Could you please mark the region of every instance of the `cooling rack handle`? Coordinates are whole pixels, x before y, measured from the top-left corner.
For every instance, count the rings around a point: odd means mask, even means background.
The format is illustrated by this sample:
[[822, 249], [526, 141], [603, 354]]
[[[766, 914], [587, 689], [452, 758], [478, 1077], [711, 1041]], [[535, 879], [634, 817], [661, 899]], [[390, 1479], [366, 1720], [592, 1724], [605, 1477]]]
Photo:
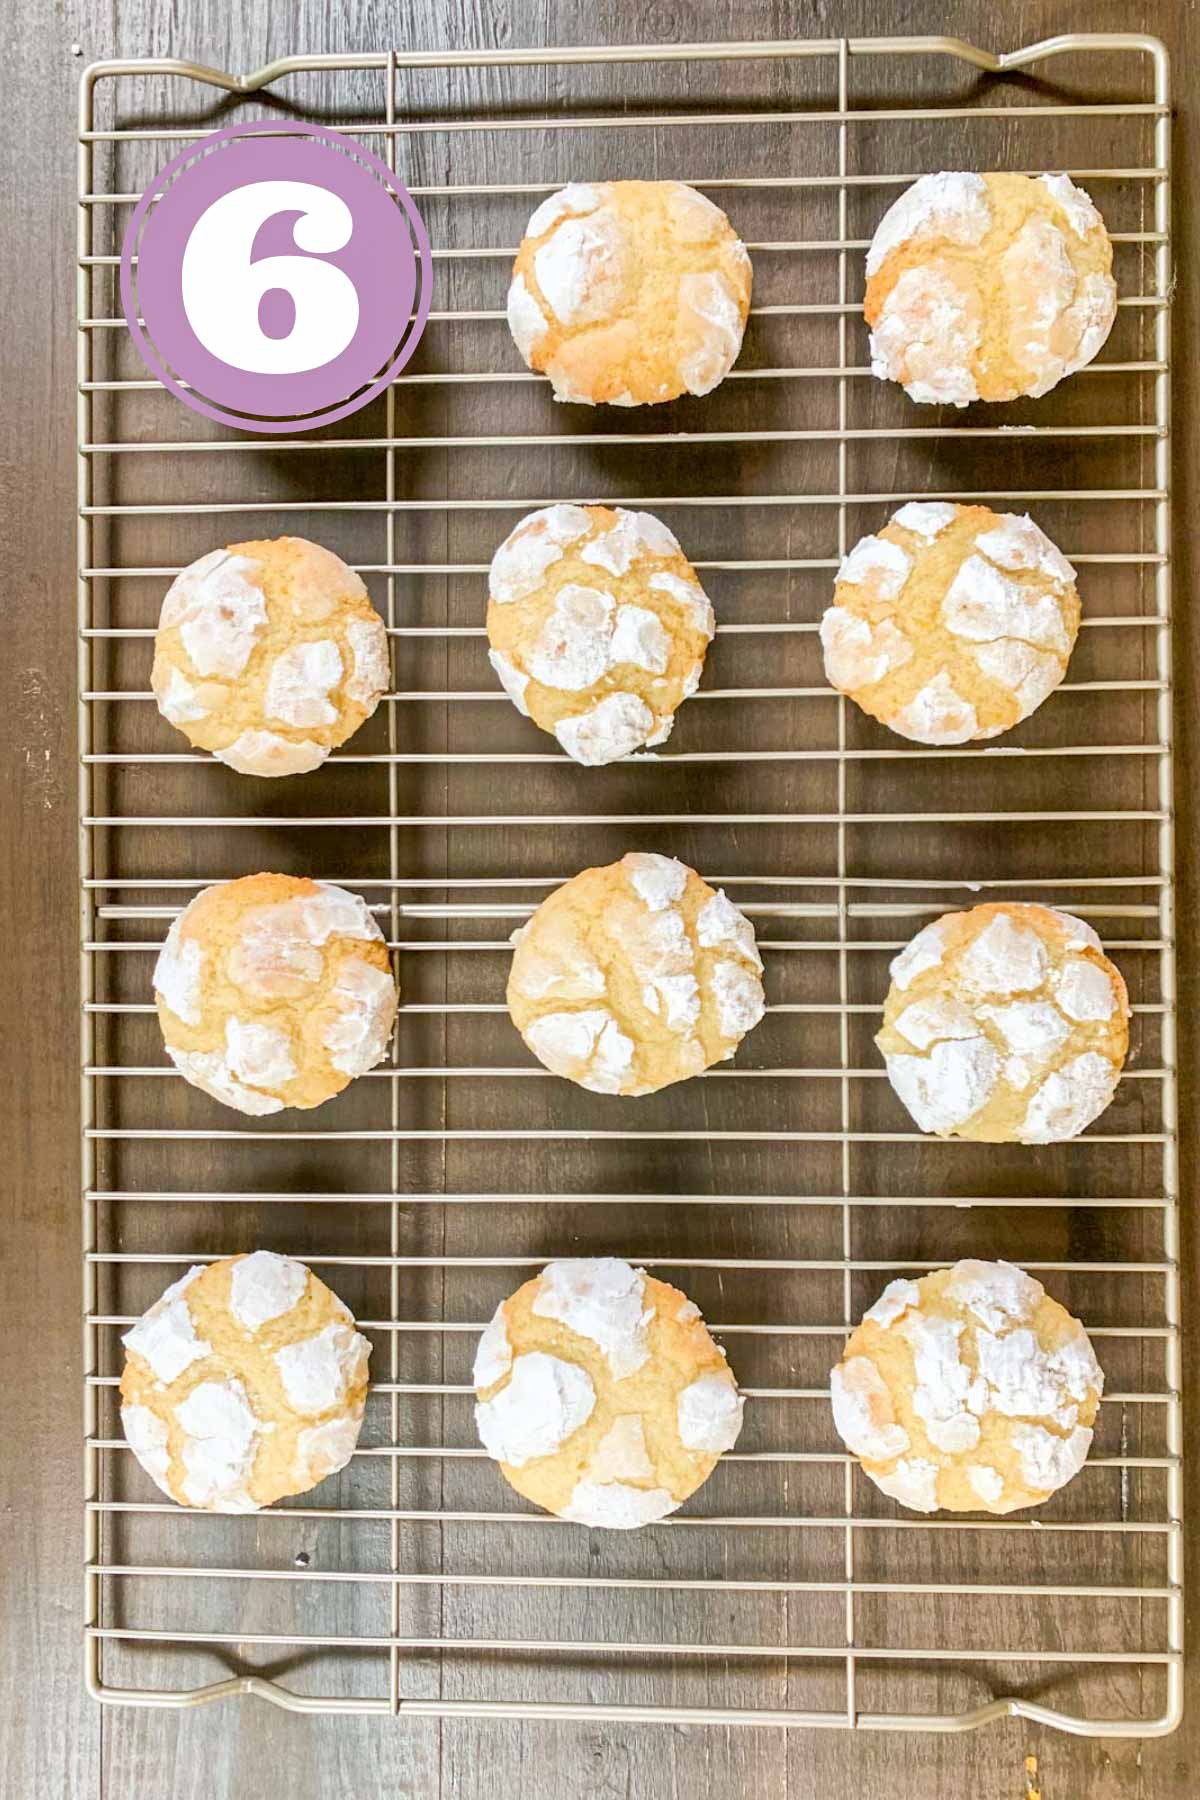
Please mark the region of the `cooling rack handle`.
[[993, 53], [956, 37], [934, 35], [863, 38], [817, 42], [813, 40], [666, 45], [557, 47], [496, 50], [293, 55], [275, 60], [248, 74], [238, 75], [184, 59], [144, 59], [133, 63], [116, 60], [94, 62], [81, 73], [81, 96], [89, 100], [96, 81], [105, 76], [132, 72], [181, 76], [236, 95], [254, 95], [291, 73], [379, 68], [432, 68], [657, 61], [772, 60], [835, 52], [843, 42], [850, 55], [941, 54], [967, 63], [986, 73], [1011, 73], [1067, 52], [1102, 50], [1142, 52], [1154, 58], [1161, 80], [1169, 61], [1165, 44], [1154, 35], [1134, 33], [1064, 33], [1006, 52]]
[[391, 1714], [393, 1709], [387, 1699], [363, 1697], [321, 1698], [298, 1694], [269, 1678], [250, 1675], [228, 1678], [189, 1690], [128, 1689], [106, 1685], [92, 1678], [89, 1670], [86, 1686], [90, 1697], [103, 1704], [140, 1706], [151, 1708], [190, 1708], [242, 1695], [252, 1695], [290, 1712], [328, 1715], [335, 1712], [357, 1714]]

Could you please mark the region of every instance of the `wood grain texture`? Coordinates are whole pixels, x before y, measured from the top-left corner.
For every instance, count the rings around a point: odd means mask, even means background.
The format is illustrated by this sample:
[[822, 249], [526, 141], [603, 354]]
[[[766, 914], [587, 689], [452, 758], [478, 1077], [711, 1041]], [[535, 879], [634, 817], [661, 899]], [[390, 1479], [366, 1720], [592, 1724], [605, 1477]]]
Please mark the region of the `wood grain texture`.
[[[997, 48], [1067, 29], [1153, 29], [1176, 50], [1178, 102], [1177, 654], [1183, 795], [1194, 791], [1200, 635], [1194, 617], [1193, 485], [1200, 447], [1196, 415], [1197, 241], [1185, 181], [1200, 147], [1186, 73], [1200, 49], [1196, 6], [1030, 0], [998, 10], [970, 0], [951, 9], [892, 1], [786, 6], [732, 0], [483, 5], [470, 0], [224, 5], [125, 0], [47, 12], [38, 0], [17, 0], [6, 75], [15, 128], [4, 147], [6, 309], [0, 489], [10, 640], [0, 732], [20, 780], [4, 788], [3, 879], [13, 1017], [1, 1099], [10, 1158], [0, 1296], [0, 1443], [24, 1447], [0, 1463], [5, 1654], [0, 1672], [0, 1765], [13, 1800], [135, 1800], [398, 1795], [473, 1800], [496, 1793], [731, 1797], [969, 1795], [975, 1800], [1024, 1800], [1028, 1754], [1046, 1800], [1183, 1800], [1200, 1782], [1200, 1694], [1195, 1677], [1200, 1620], [1191, 1606], [1191, 1709], [1181, 1733], [1164, 1742], [1095, 1744], [1012, 1724], [959, 1738], [606, 1725], [305, 1719], [246, 1702], [186, 1712], [96, 1709], [79, 1681], [80, 1585], [73, 693], [73, 130], [78, 41], [85, 57], [180, 54], [243, 70], [288, 51], [922, 32], [943, 26]], [[612, 1248], [589, 1215], [519, 1208], [499, 1226], [459, 1209], [408, 1209], [403, 1218], [408, 1247], [434, 1255], [479, 1254], [481, 1230], [497, 1232], [495, 1251]], [[645, 1183], [662, 1191], [770, 1191], [778, 1175], [744, 1147], [713, 1158], [652, 1162]], [[1200, 877], [1195, 833], [1181, 837], [1181, 1045], [1185, 1125], [1195, 1109], [1197, 962], [1189, 937]], [[380, 1219], [290, 1207], [258, 1218], [258, 1229], [316, 1252], [379, 1248]], [[408, 1157], [405, 1187], [530, 1186], [510, 1149], [495, 1163], [454, 1145]], [[477, 771], [400, 771], [400, 810], [458, 814], [479, 802]], [[495, 836], [466, 830], [405, 838], [414, 866], [459, 874], [496, 863]], [[781, 1213], [750, 1224], [738, 1252], [763, 1258], [818, 1254], [811, 1236], [833, 1222], [791, 1222]], [[437, 513], [411, 525], [414, 561], [483, 559], [469, 525]], [[439, 452], [401, 471], [401, 494], [473, 492], [480, 465]], [[413, 1303], [479, 1317], [499, 1295], [494, 1284], [429, 1274]], [[451, 643], [412, 661], [412, 685], [474, 686], [477, 652]], [[401, 589], [424, 623], [466, 622], [471, 590], [449, 579]], [[486, 1630], [482, 1609], [460, 1594], [412, 1607], [414, 1629]], [[471, 1658], [443, 1673], [444, 1692], [503, 1691], [504, 1672]], [[412, 1101], [414, 1123], [462, 1122], [465, 1098], [432, 1084]], [[552, 834], [508, 849], [513, 874], [545, 870], [569, 847]], [[413, 1046], [413, 1061], [459, 1060], [451, 1022], [432, 1018]], [[354, 494], [362, 465], [326, 455], [305, 490]], [[434, 1400], [420, 1421], [424, 1441], [467, 1442], [465, 1416]], [[419, 724], [421, 749], [464, 748], [462, 724], [433, 706]], [[567, 804], [555, 772], [527, 770], [522, 807], [548, 813]], [[538, 179], [510, 136], [487, 148], [489, 179]], [[461, 1381], [466, 1357], [443, 1363], [439, 1345], [406, 1364], [407, 1379]], [[756, 1678], [738, 1667], [713, 1669], [701, 1698], [752, 1697]], [[143, 811], [168, 810], [179, 790], [170, 771], [125, 796]], [[296, 1186], [294, 1161], [273, 1147], [252, 1170], [255, 1185]], [[130, 531], [118, 545], [124, 560], [171, 561], [167, 538]], [[432, 388], [411, 418], [414, 432], [446, 431], [452, 402]], [[532, 1081], [504, 1100], [503, 1123], [535, 1119], [548, 1103]], [[330, 873], [377, 868], [371, 844], [330, 843]], [[254, 479], [264, 499], [289, 494], [287, 462], [264, 453]], [[484, 390], [472, 430], [527, 428]], [[674, 771], [671, 804], [684, 811], [712, 805], [711, 790]], [[562, 1147], [546, 1151], [536, 1179], [569, 1190], [574, 1164]], [[442, 1470], [408, 1477], [415, 1505], [448, 1503]], [[643, 1253], [670, 1247], [671, 1219], [651, 1214], [637, 1224]], [[387, 1188], [384, 1152], [368, 1147], [357, 1166], [363, 1188]], [[267, 822], [251, 839], [264, 858], [289, 856], [288, 836]], [[727, 1296], [750, 1319], [766, 1310], [764, 1290], [748, 1281]], [[436, 1692], [437, 1671], [417, 1658], [404, 1670], [408, 1693]], [[817, 459], [789, 452], [792, 491], [822, 479]], [[110, 1154], [110, 1178], [153, 1179], [155, 1165]], [[702, 866], [708, 852], [702, 831], [683, 829], [671, 846]], [[493, 1492], [468, 1465], [454, 1495], [478, 1506]], [[378, 1628], [348, 1607], [321, 1613], [324, 1629]], [[220, 1564], [229, 1540], [195, 1537], [184, 1554]], [[633, 1668], [625, 1698], [661, 1695], [661, 1677]], [[511, 493], [536, 492], [546, 465], [509, 470]], [[224, 1220], [194, 1220], [195, 1247], [219, 1249]], [[284, 1601], [256, 1600], [255, 1624], [285, 1629]], [[779, 787], [782, 806], [818, 803], [800, 775]], [[1194, 1229], [1189, 1237], [1186, 1317], [1199, 1305]], [[942, 1254], [931, 1234], [873, 1254]], [[698, 461], [687, 475], [701, 492], [720, 482], [719, 464]], [[751, 422], [745, 392], [722, 395], [734, 427]], [[481, 975], [472, 970], [470, 993], [438, 988], [431, 968], [428, 997], [479, 998]], [[466, 1529], [443, 1551], [464, 1568], [475, 1553]], [[510, 743], [498, 709], [485, 708], [487, 743]], [[341, 1166], [306, 1169], [312, 1187], [337, 1187]], [[221, 496], [239, 477], [211, 466], [201, 476]], [[649, 1546], [622, 1561], [634, 1573], [656, 1573]], [[689, 1252], [707, 1253], [703, 1217], [689, 1221]], [[520, 1541], [513, 1541], [511, 1568], [544, 1566]], [[353, 557], [376, 561], [378, 542], [365, 527]], [[415, 168], [443, 177], [435, 139]], [[565, 132], [550, 148], [567, 174], [573, 149]], [[122, 1244], [137, 1249], [142, 1222], [121, 1219]], [[802, 1575], [780, 1544], [771, 1573]], [[1191, 1564], [1200, 1563], [1200, 1508], [1191, 1520]], [[771, 1698], [795, 1703], [777, 1663]], [[769, 469], [746, 467], [747, 486], [770, 487]], [[138, 498], [138, 471], [121, 471], [124, 497]], [[680, 1676], [680, 1697], [696, 1698], [696, 1672]], [[153, 1656], [132, 1666], [137, 1679], [153, 1679]], [[1194, 1415], [1188, 1426], [1192, 1466], [1200, 1449]], [[473, 1094], [485, 1121], [501, 1103]], [[346, 1691], [360, 1689], [364, 1673], [349, 1666]], [[1114, 1568], [1097, 1542], [1096, 1573]], [[326, 1541], [298, 1536], [318, 1559]], [[731, 778], [731, 808], [748, 802]], [[35, 1331], [40, 1375], [29, 1379]], [[1042, 1254], [1073, 1253], [1049, 1238]], [[965, 806], [965, 780], [948, 803]]]

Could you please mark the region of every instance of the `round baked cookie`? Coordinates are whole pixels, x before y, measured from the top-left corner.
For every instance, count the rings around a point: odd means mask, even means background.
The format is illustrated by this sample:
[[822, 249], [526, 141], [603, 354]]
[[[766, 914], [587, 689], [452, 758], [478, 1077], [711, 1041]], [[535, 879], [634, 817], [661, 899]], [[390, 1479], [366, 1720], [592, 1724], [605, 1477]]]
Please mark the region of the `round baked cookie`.
[[1086, 1459], [1104, 1380], [1085, 1328], [1030, 1275], [1010, 1263], [965, 1260], [919, 1279], [892, 1280], [846, 1343], [845, 1353], [830, 1375], [835, 1427], [870, 1479], [884, 1492], [915, 1511], [983, 1511], [999, 1514], [1042, 1503], [1076, 1474]]
[[753, 926], [735, 905], [677, 859], [636, 851], [608, 866], [586, 869], [549, 895], [512, 938], [515, 948], [507, 989], [508, 1011], [529, 1049], [547, 1069], [597, 1093], [628, 1095], [649, 1094], [732, 1057], [744, 1035], [760, 1020], [766, 1008]]
[[680, 702], [696, 691], [715, 626], [712, 606], [674, 535], [651, 513], [616, 508], [559, 504], [526, 515], [496, 552], [491, 565], [487, 619], [490, 663], [519, 711], [555, 737], [572, 758], [587, 765], [604, 764], [667, 740]]
[[843, 560], [837, 574], [833, 601], [819, 627], [829, 683], [897, 734], [923, 744], [946, 745], [993, 738], [1032, 714], [1062, 680], [1078, 631], [1081, 610], [1073, 567], [1031, 518], [943, 502], [911, 502], [901, 507], [879, 533], [862, 538]]
[[122, 1429], [138, 1461], [158, 1487], [181, 1505], [225, 1513], [251, 1513], [289, 1495], [304, 1493], [348, 1463], [357, 1443], [364, 1410], [370, 1346], [342, 1301], [302, 1263], [265, 1250], [193, 1267], [167, 1290], [123, 1338], [127, 1356], [120, 1384]]
[[389, 684], [390, 661], [386, 631], [359, 576], [329, 550], [298, 537], [235, 544], [200, 557], [177, 576], [164, 598], [156, 637], [151, 682], [160, 713], [195, 745], [241, 773], [274, 777], [314, 770], [374, 712]]
[[1125, 983], [1090, 926], [1068, 914], [1030, 903], [997, 903], [945, 915], [921, 931], [891, 964], [891, 983], [876, 1044], [884, 1055], [890, 1083], [922, 1131], [986, 1142], [1039, 1144], [1072, 1140], [1106, 1109], [1115, 1092], [1128, 1049], [1130, 1012]]
[[864, 313], [871, 330], [872, 373], [899, 382], [914, 401], [957, 405], [1043, 395], [1064, 378], [1091, 362], [1108, 337], [1117, 311], [1111, 244], [1101, 216], [1088, 195], [1063, 174], [955, 173], [925, 175], [904, 191], [883, 216], [867, 253]]
[[254, 1115], [318, 1106], [386, 1055], [396, 1013], [397, 991], [383, 934], [362, 899], [333, 884], [265, 872], [202, 890], [171, 925], [155, 966], [152, 984], [167, 1054], [186, 1080], [230, 1107]]
[[696, 1306], [678, 1290], [615, 1258], [554, 1261], [500, 1305], [480, 1340], [472, 1372], [480, 1440], [514, 1490], [554, 1515], [590, 1526], [626, 1530], [654, 1522], [675, 1511], [710, 1475], [723, 1451], [732, 1448], [740, 1431], [744, 1404], [721, 1348], [714, 1342]]
[[530, 218], [515, 260], [507, 304], [508, 323], [518, 350], [530, 368], [548, 374], [556, 400], [629, 406], [669, 401], [683, 394], [705, 395], [724, 379], [738, 356], [750, 302], [752, 276], [749, 255], [723, 211], [694, 189], [677, 181], [570, 183], [541, 203]]

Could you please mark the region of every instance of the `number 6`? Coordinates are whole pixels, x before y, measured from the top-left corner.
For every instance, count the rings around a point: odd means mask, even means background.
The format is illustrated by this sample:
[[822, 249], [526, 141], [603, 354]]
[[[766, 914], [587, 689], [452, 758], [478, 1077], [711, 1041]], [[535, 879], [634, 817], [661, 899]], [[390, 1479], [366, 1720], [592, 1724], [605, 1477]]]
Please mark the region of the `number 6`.
[[[341, 198], [319, 185], [302, 181], [264, 180], [233, 189], [210, 205], [193, 226], [182, 258], [181, 287], [184, 308], [194, 334], [210, 353], [226, 364], [253, 374], [299, 374], [329, 364], [351, 344], [359, 324], [359, 299], [353, 282], [343, 269], [318, 257], [345, 247], [353, 232], [353, 214]], [[250, 260], [255, 237], [266, 220], [288, 211], [302, 214], [293, 227], [293, 242], [311, 255], [279, 255]], [[274, 289], [286, 290], [294, 305], [293, 328], [281, 339], [266, 335], [258, 318], [263, 295]]]

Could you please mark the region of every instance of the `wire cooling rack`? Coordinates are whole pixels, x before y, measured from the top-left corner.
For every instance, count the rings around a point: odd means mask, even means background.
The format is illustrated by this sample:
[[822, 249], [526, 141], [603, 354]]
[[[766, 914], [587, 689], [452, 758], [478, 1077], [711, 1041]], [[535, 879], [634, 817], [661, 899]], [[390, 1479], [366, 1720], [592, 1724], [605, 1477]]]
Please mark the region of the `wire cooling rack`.
[[[84, 76], [79, 131], [79, 548], [88, 1688], [108, 1703], [182, 1705], [249, 1691], [291, 1709], [960, 1730], [1006, 1714], [1100, 1735], [1165, 1733], [1181, 1714], [1182, 1624], [1169, 574], [1169, 92], [1166, 53], [1152, 38], [1062, 36], [999, 59], [945, 38], [290, 58], [243, 80], [178, 62], [102, 63]], [[147, 381], [117, 314], [115, 268], [128, 208], [169, 156], [216, 125], [272, 111], [337, 124], [390, 159], [424, 210], [438, 261], [435, 306], [419, 355], [385, 398], [333, 432], [288, 442], [228, 438]], [[749, 1401], [743, 1439], [680, 1516], [641, 1534], [593, 1533], [526, 1510], [475, 1445], [468, 1379], [474, 1336], [499, 1299], [549, 1256], [608, 1252], [644, 1262], [683, 1285], [722, 1336]], [[847, 1330], [887, 1278], [965, 1254], [1019, 1259], [1089, 1324], [1109, 1377], [1092, 1456], [1077, 1481], [1037, 1512], [998, 1519], [908, 1515], [864, 1480], [833, 1434], [826, 1377]], [[375, 1344], [361, 1453], [313, 1494], [250, 1519], [190, 1513], [164, 1503], [124, 1449], [116, 1407], [120, 1331], [186, 1263], [263, 1245], [304, 1256], [345, 1296]], [[871, 1043], [891, 952], [938, 911], [998, 893], [1050, 900], [1097, 922], [1132, 988], [1134, 1053], [1114, 1106], [1078, 1143], [1035, 1150], [919, 1139], [889, 1090]], [[917, 173], [942, 167], [1068, 169], [1093, 190], [1114, 236], [1121, 310], [1101, 360], [1042, 400], [957, 414], [921, 409], [867, 377], [861, 253], [884, 206]], [[1079, 567], [1085, 625], [1064, 689], [996, 748], [926, 751], [897, 741], [824, 686], [814, 631], [840, 554], [903, 499], [934, 494], [1031, 509]], [[503, 1012], [507, 934], [557, 880], [635, 847], [673, 851], [728, 887], [755, 920], [766, 955], [769, 1014], [731, 1067], [636, 1104], [587, 1094], [532, 1067]], [[246, 1127], [164, 1068], [150, 1001], [150, 961], [169, 920], [201, 884], [267, 867], [346, 881], [376, 906], [395, 950], [404, 995], [392, 1062], [319, 1111]], [[571, 766], [499, 694], [483, 662], [484, 573], [496, 542], [530, 506], [596, 496], [651, 506], [673, 524], [715, 599], [720, 624], [703, 687], [664, 753], [600, 771]], [[564, 179], [681, 176], [717, 196], [752, 249], [756, 300], [740, 365], [713, 396], [630, 415], [557, 407], [509, 345], [502, 311], [509, 259], [534, 201]], [[321, 538], [362, 570], [392, 633], [396, 688], [371, 724], [317, 775], [255, 785], [182, 748], [150, 703], [148, 641], [171, 574], [214, 544], [290, 530]]]

